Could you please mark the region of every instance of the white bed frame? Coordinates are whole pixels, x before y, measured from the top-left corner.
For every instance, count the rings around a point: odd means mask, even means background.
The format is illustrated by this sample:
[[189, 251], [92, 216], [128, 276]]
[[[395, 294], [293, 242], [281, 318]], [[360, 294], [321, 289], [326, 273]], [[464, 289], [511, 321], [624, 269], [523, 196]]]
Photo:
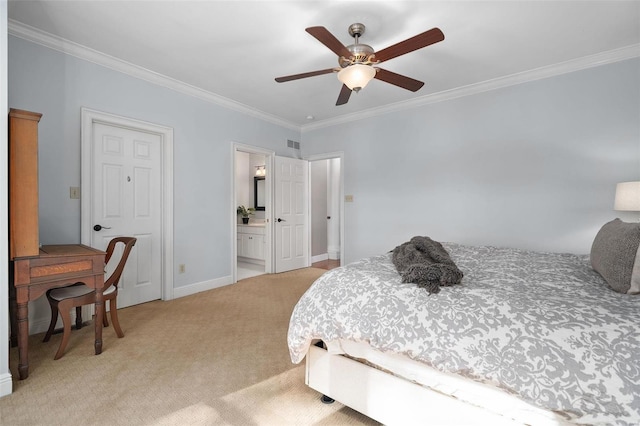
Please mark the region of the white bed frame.
[[548, 411], [541, 410], [513, 415], [509, 406], [504, 406], [503, 412], [496, 413], [418, 384], [342, 355], [334, 355], [322, 348], [312, 344], [306, 357], [306, 384], [313, 389], [386, 425], [501, 425], [568, 425], [567, 421]]

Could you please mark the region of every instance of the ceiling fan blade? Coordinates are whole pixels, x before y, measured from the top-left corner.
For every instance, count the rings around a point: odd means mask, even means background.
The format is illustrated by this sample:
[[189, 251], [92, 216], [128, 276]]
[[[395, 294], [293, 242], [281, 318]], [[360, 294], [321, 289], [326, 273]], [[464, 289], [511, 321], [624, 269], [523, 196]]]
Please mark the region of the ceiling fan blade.
[[286, 76], [275, 78], [275, 81], [280, 83], [299, 79], [311, 77], [335, 72], [334, 68], [327, 69], [297, 74]]
[[344, 84], [343, 84], [339, 95], [336, 104], [336, 106], [342, 105], [347, 103], [349, 99], [352, 92], [352, 91], [349, 87]]
[[377, 68], [376, 74], [374, 78], [391, 84], [414, 92], [418, 91], [424, 84], [423, 82], [389, 71], [379, 68]]
[[306, 31], [327, 47], [335, 53], [336, 55], [341, 56], [348, 58], [352, 55], [350, 51], [334, 36], [324, 27], [320, 26], [306, 28]]
[[434, 28], [425, 32], [403, 41], [388, 47], [380, 51], [375, 53], [375, 57], [380, 63], [388, 60], [405, 54], [444, 40], [444, 35], [439, 28]]

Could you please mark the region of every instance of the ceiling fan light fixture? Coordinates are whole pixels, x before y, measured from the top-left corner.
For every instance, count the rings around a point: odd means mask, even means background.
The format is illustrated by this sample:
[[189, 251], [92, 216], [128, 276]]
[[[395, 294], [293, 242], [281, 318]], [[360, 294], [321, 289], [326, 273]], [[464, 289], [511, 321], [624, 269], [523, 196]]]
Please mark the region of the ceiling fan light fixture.
[[357, 92], [366, 86], [376, 75], [376, 69], [369, 65], [359, 64], [353, 64], [344, 68], [339, 71], [337, 76], [339, 80], [353, 91]]

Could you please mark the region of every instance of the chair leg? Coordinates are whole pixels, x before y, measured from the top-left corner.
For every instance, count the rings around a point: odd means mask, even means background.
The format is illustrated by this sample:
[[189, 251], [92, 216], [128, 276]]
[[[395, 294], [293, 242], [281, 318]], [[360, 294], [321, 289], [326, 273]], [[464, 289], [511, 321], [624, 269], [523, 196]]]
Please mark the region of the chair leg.
[[82, 317], [82, 307], [80, 306], [78, 306], [75, 308], [76, 312], [76, 328], [77, 330], [81, 329], [83, 324]]
[[51, 318], [49, 327], [44, 337], [43, 342], [48, 342], [50, 339], [55, 329], [55, 326], [57, 322], [58, 316], [58, 306], [56, 301], [50, 300], [49, 300], [51, 311]]
[[58, 360], [60, 358], [64, 355], [64, 351], [68, 343], [70, 337], [71, 331], [71, 323], [70, 312], [71, 306], [58, 306], [60, 314], [62, 318], [63, 324], [63, 337], [57, 352], [54, 357], [54, 360]]
[[108, 327], [109, 325], [108, 317], [106, 309], [106, 299], [104, 302], [105, 310], [103, 314], [103, 327]]
[[[118, 337], [120, 338], [124, 337], [124, 334], [119, 323], [117, 312], [116, 299], [114, 298], [109, 301], [109, 302], [111, 321], [112, 321], [113, 327]], [[106, 313], [104, 316], [106, 317]]]

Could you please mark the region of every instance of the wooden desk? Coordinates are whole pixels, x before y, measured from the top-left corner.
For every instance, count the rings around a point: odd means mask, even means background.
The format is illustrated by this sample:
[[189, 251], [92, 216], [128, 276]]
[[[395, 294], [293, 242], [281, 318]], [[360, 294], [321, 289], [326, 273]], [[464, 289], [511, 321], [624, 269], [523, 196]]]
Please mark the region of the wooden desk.
[[28, 316], [28, 302], [36, 299], [52, 288], [61, 287], [79, 282], [83, 283], [96, 291], [95, 306], [96, 310], [95, 323], [95, 355], [100, 354], [102, 350], [102, 326], [104, 311], [103, 295], [105, 258], [105, 252], [80, 244], [70, 245], [50, 245], [41, 247], [38, 256], [14, 258], [10, 270], [10, 278], [13, 283], [10, 287], [11, 331], [11, 341], [13, 346], [18, 345], [19, 357], [19, 376], [21, 380], [26, 379], [29, 373], [28, 354], [28, 339], [29, 335]]

